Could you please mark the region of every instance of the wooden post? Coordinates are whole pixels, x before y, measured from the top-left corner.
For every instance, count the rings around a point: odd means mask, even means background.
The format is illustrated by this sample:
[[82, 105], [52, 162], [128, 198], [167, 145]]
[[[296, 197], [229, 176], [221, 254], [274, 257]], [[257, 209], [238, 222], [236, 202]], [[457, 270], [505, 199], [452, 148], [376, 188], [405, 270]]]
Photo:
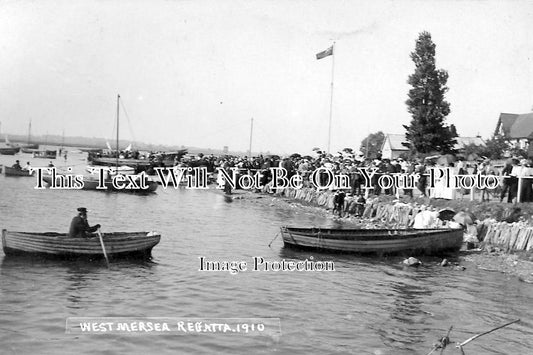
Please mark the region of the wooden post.
[[519, 203], [521, 202], [521, 197], [522, 181], [523, 177], [519, 175], [518, 180], [517, 195], [516, 199], [517, 198], [516, 202]]

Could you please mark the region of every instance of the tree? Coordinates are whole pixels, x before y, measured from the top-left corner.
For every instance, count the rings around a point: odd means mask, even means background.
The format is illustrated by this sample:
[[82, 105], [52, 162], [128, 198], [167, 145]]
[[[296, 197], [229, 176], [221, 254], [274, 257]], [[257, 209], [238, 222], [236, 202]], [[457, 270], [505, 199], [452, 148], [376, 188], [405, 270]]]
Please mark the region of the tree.
[[369, 158], [374, 159], [380, 156], [383, 143], [385, 139], [385, 135], [382, 131], [378, 131], [378, 132], [370, 134], [361, 142], [361, 146], [359, 150], [363, 153], [365, 157]]
[[483, 151], [483, 155], [491, 159], [500, 159], [504, 157], [504, 154], [509, 152], [510, 148], [509, 144], [503, 136], [499, 134], [495, 134], [492, 138], [486, 141], [486, 146]]
[[439, 152], [443, 154], [453, 153], [456, 142], [457, 133], [454, 126], [446, 126], [445, 119], [450, 112], [450, 105], [445, 99], [445, 93], [449, 90], [446, 85], [448, 78], [447, 70], [436, 69], [435, 56], [435, 45], [432, 41], [430, 33], [423, 31], [419, 36], [416, 42], [415, 50], [410, 56], [415, 64], [415, 72], [408, 77], [408, 82], [412, 87], [409, 91], [407, 100], [408, 112], [413, 116], [409, 126], [405, 125], [407, 143], [403, 144], [411, 149], [412, 154], [421, 153]]

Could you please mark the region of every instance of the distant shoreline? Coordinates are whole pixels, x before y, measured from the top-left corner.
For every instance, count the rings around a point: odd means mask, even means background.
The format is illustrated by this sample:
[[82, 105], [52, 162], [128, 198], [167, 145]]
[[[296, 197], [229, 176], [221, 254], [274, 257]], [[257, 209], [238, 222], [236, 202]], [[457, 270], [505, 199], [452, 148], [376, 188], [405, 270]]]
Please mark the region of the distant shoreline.
[[[110, 138], [92, 137], [70, 136], [46, 135], [32, 136], [29, 143], [27, 135], [13, 134], [2, 132], [0, 137], [7, 137], [11, 143], [23, 145], [28, 143], [51, 146], [62, 146], [82, 148], [107, 149], [107, 142], [111, 145], [112, 149], [116, 147], [116, 140]], [[244, 156], [249, 153], [241, 151], [230, 151], [226, 152], [222, 149], [206, 148], [192, 147], [181, 145], [169, 145], [155, 144], [124, 140], [119, 140], [119, 148], [124, 149], [131, 143], [135, 150], [146, 151], [173, 151], [187, 149], [189, 153], [195, 154], [202, 153], [206, 155], [212, 154], [215, 155], [229, 155]], [[265, 154], [263, 155], [274, 154], [270, 152], [264, 152], [262, 153], [254, 152], [253, 155]]]

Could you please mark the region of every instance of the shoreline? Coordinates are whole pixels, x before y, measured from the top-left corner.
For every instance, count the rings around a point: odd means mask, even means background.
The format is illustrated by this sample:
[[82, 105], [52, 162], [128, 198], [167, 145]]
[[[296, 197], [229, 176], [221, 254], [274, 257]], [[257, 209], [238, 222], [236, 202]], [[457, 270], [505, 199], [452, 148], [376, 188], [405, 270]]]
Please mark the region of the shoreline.
[[[459, 266], [463, 266], [467, 268], [474, 267], [487, 272], [497, 272], [514, 277], [523, 282], [533, 284], [533, 253], [524, 251], [507, 251], [496, 246], [488, 245], [483, 245], [483, 247], [477, 249], [462, 251], [457, 255]], [[333, 215], [329, 209], [309, 203], [293, 198], [276, 194], [260, 193], [249, 191], [237, 190], [226, 196], [234, 201], [241, 200], [260, 204], [271, 207], [280, 208], [297, 209], [303, 213], [313, 213], [329, 219], [348, 224], [378, 224], [380, 223], [372, 218], [361, 218], [350, 215], [346, 217], [338, 217]]]

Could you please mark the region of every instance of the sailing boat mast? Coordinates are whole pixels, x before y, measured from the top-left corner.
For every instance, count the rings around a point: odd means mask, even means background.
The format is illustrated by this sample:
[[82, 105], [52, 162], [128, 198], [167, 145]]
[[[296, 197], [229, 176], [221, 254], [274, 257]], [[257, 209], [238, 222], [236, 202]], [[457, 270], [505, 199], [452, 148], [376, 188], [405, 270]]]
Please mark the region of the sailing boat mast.
[[117, 152], [116, 159], [116, 164], [117, 172], [118, 174], [119, 158], [119, 106], [120, 96], [118, 93], [117, 98], [117, 122], [116, 141], [116, 148]]
[[28, 136], [27, 143], [30, 144], [31, 142], [31, 120], [30, 118], [28, 132]]
[[251, 118], [250, 136], [249, 147], [249, 160], [252, 161], [252, 144], [253, 126], [253, 118]]

